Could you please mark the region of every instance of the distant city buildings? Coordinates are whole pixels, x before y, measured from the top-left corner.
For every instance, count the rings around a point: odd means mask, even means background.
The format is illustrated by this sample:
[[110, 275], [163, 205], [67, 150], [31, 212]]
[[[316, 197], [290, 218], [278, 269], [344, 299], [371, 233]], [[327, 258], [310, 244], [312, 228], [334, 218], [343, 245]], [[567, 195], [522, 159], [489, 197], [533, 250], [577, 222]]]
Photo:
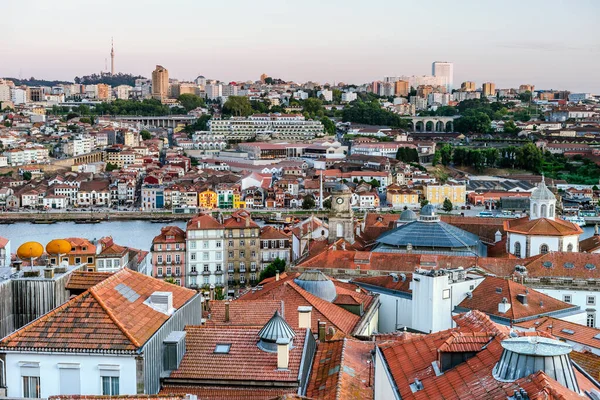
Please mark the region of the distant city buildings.
[[169, 90], [169, 77], [168, 70], [160, 65], [157, 65], [155, 69], [152, 73], [152, 97], [161, 100], [167, 97]]
[[453, 87], [453, 63], [447, 62], [437, 61], [432, 63], [432, 75], [441, 78], [446, 82], [442, 84], [446, 87], [446, 88], [449, 93]]

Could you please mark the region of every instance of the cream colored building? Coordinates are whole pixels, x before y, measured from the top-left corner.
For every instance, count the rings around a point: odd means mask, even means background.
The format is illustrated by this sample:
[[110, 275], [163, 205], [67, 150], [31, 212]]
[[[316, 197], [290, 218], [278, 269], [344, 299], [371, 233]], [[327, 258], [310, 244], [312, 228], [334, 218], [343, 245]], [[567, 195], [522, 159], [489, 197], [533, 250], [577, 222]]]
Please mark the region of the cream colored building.
[[483, 83], [482, 90], [483, 96], [494, 96], [496, 92], [496, 88], [495, 83], [489, 82]]
[[458, 207], [464, 206], [466, 201], [466, 185], [462, 184], [431, 184], [426, 186], [426, 198], [430, 204], [440, 208], [443, 204], [445, 199], [447, 198], [452, 202], [453, 206]]

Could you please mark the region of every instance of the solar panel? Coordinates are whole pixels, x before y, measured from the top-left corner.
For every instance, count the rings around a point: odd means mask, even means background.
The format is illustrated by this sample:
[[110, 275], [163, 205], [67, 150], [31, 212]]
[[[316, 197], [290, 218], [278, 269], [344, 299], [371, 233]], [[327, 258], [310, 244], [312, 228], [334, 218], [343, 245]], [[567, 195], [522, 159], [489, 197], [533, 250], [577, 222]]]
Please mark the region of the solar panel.
[[135, 302], [140, 296], [140, 295], [127, 285], [121, 283], [114, 287], [122, 296], [130, 302]]

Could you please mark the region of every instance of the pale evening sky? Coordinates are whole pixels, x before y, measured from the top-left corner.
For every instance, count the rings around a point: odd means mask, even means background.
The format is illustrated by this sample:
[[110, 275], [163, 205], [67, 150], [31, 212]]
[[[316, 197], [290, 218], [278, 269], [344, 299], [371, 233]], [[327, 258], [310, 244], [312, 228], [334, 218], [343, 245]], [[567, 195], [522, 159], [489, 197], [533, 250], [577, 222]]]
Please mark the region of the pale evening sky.
[[156, 64], [164, 65], [174, 79], [191, 80], [199, 74], [222, 81], [257, 79], [262, 72], [287, 80], [304, 81], [363, 83], [391, 75], [430, 74], [432, 61], [454, 61], [455, 86], [465, 80], [474, 80], [479, 87], [483, 81], [493, 81], [500, 88], [532, 83], [539, 89], [562, 89], [600, 93], [600, 38], [596, 30], [600, 15], [600, 0], [463, 0], [452, 2], [445, 0], [293, 0], [213, 0], [3, 0], [0, 9], [0, 76], [27, 77], [68, 80], [104, 69], [105, 59], [109, 58], [111, 36], [115, 37], [116, 71], [139, 74], [149, 77]]

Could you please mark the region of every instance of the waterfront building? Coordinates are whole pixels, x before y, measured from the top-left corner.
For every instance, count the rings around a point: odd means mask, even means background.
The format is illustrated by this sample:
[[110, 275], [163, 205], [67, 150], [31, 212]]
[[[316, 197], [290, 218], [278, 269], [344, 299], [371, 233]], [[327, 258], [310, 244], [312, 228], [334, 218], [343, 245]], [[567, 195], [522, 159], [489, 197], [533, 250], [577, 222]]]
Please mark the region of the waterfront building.
[[176, 226], [166, 226], [161, 229], [161, 233], [153, 239], [151, 248], [152, 254], [153, 276], [162, 279], [168, 280], [180, 286], [186, 284], [186, 233], [180, 228]]
[[188, 221], [186, 231], [186, 286], [192, 288], [197, 288], [201, 287], [207, 289], [217, 287], [224, 287], [226, 280], [226, 272], [223, 266], [225, 261], [224, 252], [224, 227], [221, 223], [211, 216], [207, 214], [200, 214]]
[[217, 207], [218, 201], [218, 196], [216, 192], [210, 189], [206, 189], [198, 194], [198, 207], [206, 209], [212, 209]]

